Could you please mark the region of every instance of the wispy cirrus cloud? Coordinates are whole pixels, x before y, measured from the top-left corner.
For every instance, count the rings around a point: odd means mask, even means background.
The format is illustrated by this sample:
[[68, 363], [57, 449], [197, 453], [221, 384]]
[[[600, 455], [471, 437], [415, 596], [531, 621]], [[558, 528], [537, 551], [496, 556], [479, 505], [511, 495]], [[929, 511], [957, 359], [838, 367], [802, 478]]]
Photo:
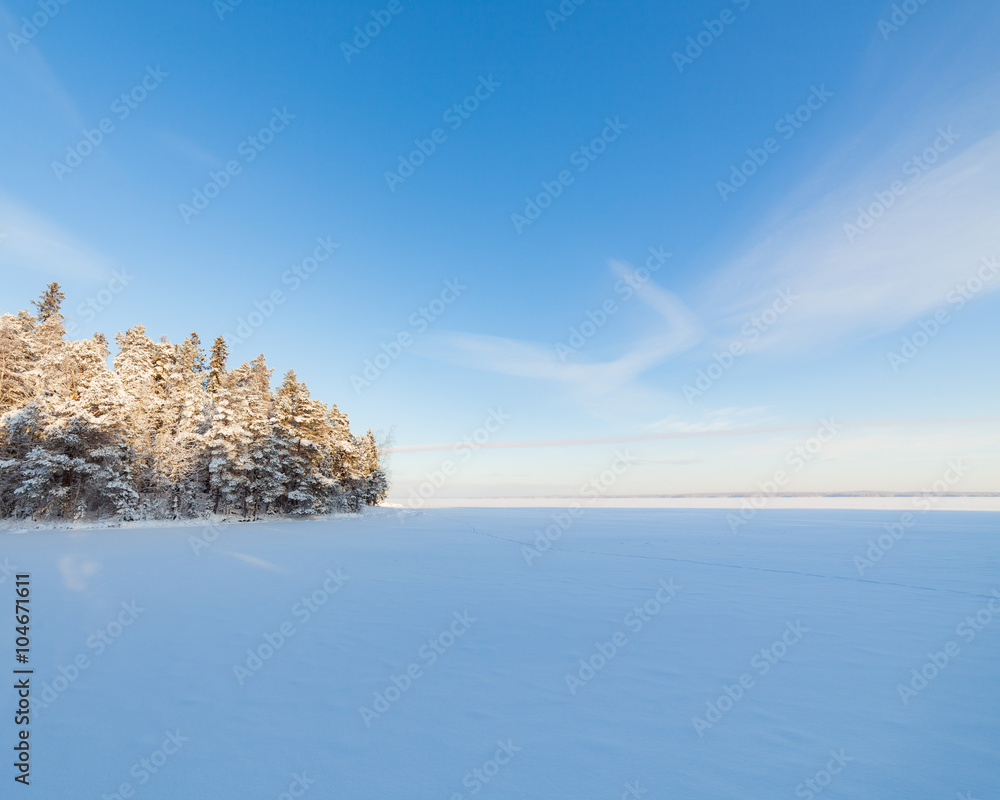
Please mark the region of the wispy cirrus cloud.
[[34, 40], [19, 44], [16, 51], [9, 41], [9, 34], [20, 31], [22, 23], [17, 19], [0, 2], [0, 28], [3, 32], [2, 46], [0, 46], [0, 69], [5, 75], [5, 82], [13, 76], [19, 77], [32, 91], [48, 99], [52, 108], [56, 110], [67, 125], [74, 128], [82, 126], [86, 123], [71, 97], [53, 69], [36, 46]]
[[[703, 342], [713, 347], [736, 333], [753, 314], [770, 305], [778, 291], [792, 286], [798, 300], [750, 349], [757, 350], [778, 346], [790, 350], [839, 345], [893, 331], [946, 304], [950, 290], [974, 276], [984, 260], [1000, 255], [1000, 206], [995, 202], [996, 186], [1000, 184], [1000, 131], [965, 145], [960, 128], [957, 139], [931, 163], [913, 164], [911, 158], [924, 152], [920, 135], [908, 133], [908, 144], [826, 183], [824, 194], [816, 193], [813, 175], [788, 191], [788, 201], [747, 238], [748, 245], [714, 269], [695, 311], [676, 296], [650, 282], [637, 291], [640, 300], [658, 312], [663, 321], [661, 329], [634, 342], [621, 356], [608, 361], [560, 360], [551, 345], [473, 333], [446, 333], [429, 336], [420, 351], [423, 355], [460, 366], [565, 384], [598, 396], [626, 388], [642, 374]], [[891, 194], [894, 183], [906, 187], [861, 235], [851, 235], [845, 226], [858, 224], [859, 212]], [[938, 128], [928, 126], [925, 145], [929, 147], [942, 136]], [[612, 262], [613, 269], [622, 276], [629, 267]], [[980, 294], [1000, 288], [1000, 277]]]
[[100, 280], [106, 276], [114, 263], [47, 219], [10, 199], [0, 195], [0, 233], [4, 234], [0, 250], [0, 269], [34, 270], [60, 278], [74, 277]]
[[746, 408], [724, 407], [705, 412], [700, 418], [694, 419], [676, 414], [665, 417], [646, 426], [648, 430], [654, 433], [680, 433], [722, 431], [776, 422], [776, 418], [764, 415], [770, 410], [766, 405]]
[[[701, 325], [696, 314], [674, 294], [649, 281], [634, 286], [636, 297], [661, 317], [659, 328], [647, 336], [633, 342], [627, 350], [616, 358], [605, 361], [586, 361], [578, 355], [574, 361], [561, 361], [553, 345], [502, 337], [460, 332], [430, 334], [417, 351], [423, 356], [465, 367], [480, 369], [520, 377], [570, 384], [577, 390], [598, 394], [610, 392], [622, 387], [643, 373], [671, 357], [695, 346], [702, 336]], [[624, 263], [612, 261], [610, 267], [619, 278], [631, 276], [633, 269]]]
[[200, 164], [211, 169], [216, 169], [224, 166], [225, 160], [209, 152], [192, 140], [165, 129], [160, 129], [153, 134], [153, 138], [165, 149], [185, 160]]
[[[1000, 133], [993, 133], [955, 154], [947, 153], [924, 171], [907, 157], [886, 158], [887, 166], [854, 175], [819, 200], [787, 216], [781, 224], [756, 231], [752, 237], [757, 243], [722, 267], [706, 294], [706, 309], [718, 309], [712, 326], [738, 325], [747, 314], [767, 303], [779, 287], [793, 285], [800, 299], [789, 313], [760, 340], [759, 347], [780, 345], [799, 349], [870, 337], [892, 331], [944, 305], [956, 283], [965, 283], [987, 259], [1000, 254], [1000, 205], [996, 201], [996, 188], [1000, 183]], [[866, 214], [870, 206], [880, 215], [861, 233], [844, 226], [858, 226], [859, 206]], [[928, 148], [941, 135], [931, 127], [925, 137]], [[982, 295], [1000, 288], [1000, 279], [987, 286]], [[882, 214], [876, 205], [892, 197], [891, 202]], [[898, 196], [891, 190], [894, 183], [905, 188]]]

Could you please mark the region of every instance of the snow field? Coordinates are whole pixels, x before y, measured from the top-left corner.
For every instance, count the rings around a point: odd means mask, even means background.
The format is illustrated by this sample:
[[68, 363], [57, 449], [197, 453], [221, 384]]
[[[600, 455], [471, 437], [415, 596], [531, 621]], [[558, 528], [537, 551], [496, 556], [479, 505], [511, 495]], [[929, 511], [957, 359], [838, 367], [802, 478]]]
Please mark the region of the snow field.
[[[537, 560], [523, 555], [558, 510], [526, 509], [447, 509], [400, 513], [389, 509], [321, 520], [221, 526], [208, 546], [195, 549], [189, 539], [202, 531], [188, 527], [11, 533], [0, 535], [0, 564], [32, 574], [34, 686], [32, 792], [39, 798], [483, 798], [881, 798], [994, 796], [1000, 788], [1000, 623], [999, 517], [993, 512], [929, 512], [861, 575], [855, 562], [900, 514], [886, 511], [761, 511], [734, 536], [722, 510], [589, 509]], [[16, 699], [8, 692], [3, 713], [8, 721]], [[11, 598], [9, 579], [0, 583], [0, 597]]]

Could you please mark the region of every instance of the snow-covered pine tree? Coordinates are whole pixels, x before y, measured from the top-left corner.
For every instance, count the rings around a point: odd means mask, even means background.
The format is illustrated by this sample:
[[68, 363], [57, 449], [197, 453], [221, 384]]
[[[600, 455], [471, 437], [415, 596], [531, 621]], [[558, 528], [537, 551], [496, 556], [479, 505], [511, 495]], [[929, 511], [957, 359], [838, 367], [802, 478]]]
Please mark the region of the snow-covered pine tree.
[[[160, 483], [156, 461], [156, 438], [164, 411], [163, 393], [157, 378], [157, 365], [160, 359], [156, 345], [147, 334], [144, 326], [136, 325], [115, 336], [119, 351], [113, 359], [114, 370], [120, 380], [126, 403], [126, 435], [136, 454], [136, 461], [133, 465], [133, 472], [141, 494], [150, 501]], [[156, 514], [156, 509], [151, 507], [142, 513]]]
[[31, 301], [36, 308], [36, 317], [39, 322], [44, 322], [53, 317], [58, 317], [62, 320], [61, 307], [62, 303], [65, 299], [65, 296], [57, 282], [52, 282], [46, 289], [37, 301]]
[[79, 517], [88, 514], [114, 515], [122, 519], [194, 516], [212, 511], [239, 514], [248, 520], [275, 513], [324, 513], [382, 502], [387, 487], [374, 435], [352, 436], [346, 414], [311, 397], [308, 389], [290, 369], [277, 392], [271, 390], [272, 371], [262, 355], [230, 372], [227, 367], [228, 349], [224, 336], [215, 340], [208, 363], [196, 332], [179, 345], [151, 339], [141, 324], [115, 336], [118, 352], [108, 369], [109, 346], [103, 335], [67, 342], [61, 309], [64, 295], [54, 282], [34, 304], [38, 312], [0, 315], [0, 516]]
[[206, 367], [205, 353], [201, 346], [201, 341], [197, 332], [192, 332], [185, 340], [183, 344], [177, 346], [178, 354], [178, 361], [184, 364], [185, 369], [193, 373], [200, 378]]
[[0, 419], [0, 513], [4, 516], [29, 516], [34, 513], [35, 500], [23, 490], [29, 477], [28, 457], [43, 436], [45, 422], [43, 413], [37, 401], [32, 401], [26, 406], [6, 413]]
[[276, 397], [277, 424], [281, 449], [281, 471], [285, 477], [285, 490], [281, 499], [284, 511], [295, 514], [326, 513], [330, 508], [332, 497], [336, 495], [339, 484], [337, 476], [323, 471], [324, 461], [329, 466], [322, 444], [328, 431], [326, 406], [311, 398], [307, 386], [298, 380], [294, 370], [288, 370]]
[[359, 475], [357, 479], [357, 490], [359, 499], [362, 503], [373, 506], [383, 502], [386, 496], [388, 488], [388, 482], [384, 469], [383, 460], [373, 433], [370, 428], [366, 435], [361, 438], [360, 443]]
[[248, 458], [250, 467], [249, 488], [246, 512], [253, 520], [267, 513], [270, 507], [284, 494], [286, 477], [281, 469], [281, 441], [278, 433], [275, 412], [275, 400], [269, 384], [274, 370], [267, 368], [264, 355], [260, 355], [249, 364], [248, 391], [250, 400], [249, 451]]
[[220, 334], [213, 343], [209, 364], [209, 370], [206, 382], [206, 387], [209, 393], [213, 394], [225, 385], [225, 379], [227, 372], [228, 346], [225, 337]]
[[60, 309], [61, 295], [57, 284], [52, 284], [40, 300], [34, 302], [42, 311], [30, 324], [27, 337], [30, 355], [30, 366], [26, 374], [34, 395], [43, 398], [52, 393], [51, 380], [55, 378], [59, 358], [64, 345], [65, 329]]
[[135, 458], [125, 439], [124, 399], [116, 378], [107, 368], [107, 340], [99, 333], [94, 339], [62, 343], [46, 352], [38, 363], [39, 397], [20, 415], [8, 414], [6, 428], [14, 446], [25, 452], [16, 462], [20, 473], [19, 484], [14, 490], [21, 513], [32, 516], [63, 516], [79, 518], [91, 511], [124, 515], [132, 514], [137, 494], [132, 484], [130, 464]]
[[99, 499], [91, 510], [106, 510], [124, 520], [136, 519], [140, 511], [139, 487], [133, 469], [136, 459], [134, 449], [128, 438], [128, 422], [126, 416], [129, 405], [119, 377], [113, 372], [105, 369], [89, 383], [80, 400], [80, 413], [87, 416], [101, 442], [100, 447], [91, 451], [90, 456], [99, 466], [99, 471], [95, 477], [95, 487]]
[[224, 378], [223, 382], [213, 391], [213, 409], [209, 428], [205, 437], [208, 459], [209, 483], [213, 513], [242, 512], [249, 489], [249, 472], [250, 418], [249, 399], [240, 368]]
[[156, 436], [156, 461], [168, 509], [166, 513], [173, 518], [192, 516], [201, 510], [200, 496], [208, 483], [208, 460], [205, 453], [205, 436], [209, 427], [209, 398], [203, 384], [204, 357], [197, 334], [192, 332], [174, 351], [173, 356], [165, 365], [166, 372], [164, 406], [161, 424]]
[[22, 320], [10, 314], [2, 314], [0, 318], [0, 415], [10, 410], [26, 406], [33, 396], [32, 390], [28, 377], [31, 360], [31, 353], [27, 333]]

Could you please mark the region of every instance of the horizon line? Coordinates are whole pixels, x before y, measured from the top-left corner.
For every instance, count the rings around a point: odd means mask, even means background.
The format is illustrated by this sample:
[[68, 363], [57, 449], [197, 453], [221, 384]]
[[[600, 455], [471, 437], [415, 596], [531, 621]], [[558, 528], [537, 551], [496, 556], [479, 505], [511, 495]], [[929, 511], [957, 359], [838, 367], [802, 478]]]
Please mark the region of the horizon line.
[[[690, 431], [572, 439], [476, 443], [475, 449], [507, 449], [545, 447], [565, 447], [676, 439], [758, 435], [770, 433], [790, 432], [813, 429], [817, 423], [704, 431]], [[868, 427], [949, 424], [969, 424], [1000, 421], [1000, 415], [945, 419], [910, 419], [860, 420], [835, 423], [843, 427]], [[391, 447], [386, 449], [386, 454], [443, 451], [467, 444], [460, 441], [443, 444], [432, 444]]]

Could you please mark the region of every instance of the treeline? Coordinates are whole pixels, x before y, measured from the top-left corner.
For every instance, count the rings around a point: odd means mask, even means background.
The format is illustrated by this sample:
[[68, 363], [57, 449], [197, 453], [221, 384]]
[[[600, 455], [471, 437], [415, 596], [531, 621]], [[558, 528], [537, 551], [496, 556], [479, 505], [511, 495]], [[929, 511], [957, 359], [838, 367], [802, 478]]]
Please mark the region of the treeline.
[[109, 344], [103, 333], [86, 340], [67, 341], [61, 307], [65, 296], [54, 282], [34, 304], [36, 313], [0, 314], [0, 516], [41, 518], [115, 516], [123, 520], [188, 518], [221, 512], [252, 520], [268, 514], [321, 514], [381, 503], [388, 486], [374, 434], [352, 435], [346, 414], [313, 398], [291, 369], [275, 391], [263, 355], [230, 371], [226, 341], [218, 336], [207, 355], [196, 332], [179, 344], [152, 340], [140, 324], [115, 337], [119, 350], [108, 368]]

